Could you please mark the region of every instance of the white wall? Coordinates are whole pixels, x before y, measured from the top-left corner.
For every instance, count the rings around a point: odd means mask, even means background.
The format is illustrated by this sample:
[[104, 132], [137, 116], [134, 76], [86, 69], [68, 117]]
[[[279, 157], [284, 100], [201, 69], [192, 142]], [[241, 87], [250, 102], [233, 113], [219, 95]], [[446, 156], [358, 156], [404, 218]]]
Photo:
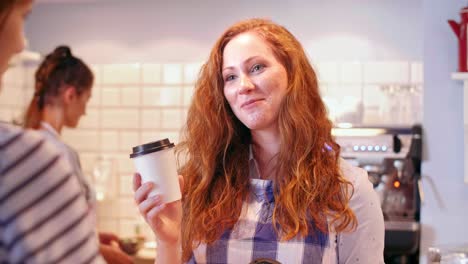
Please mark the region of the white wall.
[[[251, 17], [268, 17], [286, 26], [298, 37], [314, 58], [322, 59], [395, 60], [420, 60], [422, 56], [422, 37], [421, 0], [408, 1], [404, 0], [358, 0], [350, 1], [330, 0], [326, 1], [316, 0], [307, 1], [297, 0], [272, 0], [244, 1], [209, 0], [199, 1], [167, 0], [163, 1], [147, 0], [132, 1], [118, 0], [108, 1], [98, 0], [83, 3], [63, 4], [38, 4], [29, 19], [27, 33], [32, 48], [43, 53], [49, 52], [56, 45], [63, 43], [71, 45], [88, 61], [98, 63], [143, 61], [174, 62], [197, 61], [205, 59], [210, 48], [216, 39], [227, 26], [241, 19]], [[329, 50], [330, 42], [337, 48]], [[334, 43], [346, 40], [338, 46]]]
[[453, 244], [468, 243], [468, 185], [463, 183], [463, 160], [464, 154], [463, 145], [463, 91], [462, 82], [451, 80], [450, 75], [457, 70], [457, 40], [447, 23], [447, 19], [459, 20], [458, 12], [463, 5], [462, 1], [426, 0], [423, 2], [424, 16], [424, 65], [425, 76], [424, 99], [424, 117], [425, 139], [427, 159], [423, 164], [423, 183], [426, 195], [426, 201], [422, 209], [421, 220], [423, 224], [422, 243], [423, 249], [436, 244]]

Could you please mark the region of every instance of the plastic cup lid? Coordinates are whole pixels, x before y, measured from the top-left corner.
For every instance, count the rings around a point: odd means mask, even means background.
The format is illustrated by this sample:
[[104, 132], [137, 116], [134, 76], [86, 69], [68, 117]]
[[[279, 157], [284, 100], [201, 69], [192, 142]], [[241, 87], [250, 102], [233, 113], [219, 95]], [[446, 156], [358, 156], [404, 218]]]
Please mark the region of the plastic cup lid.
[[165, 139], [160, 140], [133, 147], [132, 149], [132, 153], [130, 154], [130, 158], [133, 158], [147, 154], [155, 152], [174, 147], [174, 143], [171, 143], [169, 139], [165, 137]]

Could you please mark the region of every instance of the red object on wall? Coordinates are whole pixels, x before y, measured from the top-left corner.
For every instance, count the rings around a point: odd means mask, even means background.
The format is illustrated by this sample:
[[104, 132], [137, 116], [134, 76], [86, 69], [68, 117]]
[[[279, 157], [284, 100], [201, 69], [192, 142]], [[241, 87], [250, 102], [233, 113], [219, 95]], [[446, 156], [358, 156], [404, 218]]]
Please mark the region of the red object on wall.
[[454, 32], [458, 38], [459, 45], [458, 60], [458, 72], [468, 72], [467, 62], [468, 48], [467, 44], [468, 44], [467, 40], [468, 20], [468, 7], [465, 7], [460, 10], [461, 22], [459, 23], [453, 20], [448, 20], [448, 22]]

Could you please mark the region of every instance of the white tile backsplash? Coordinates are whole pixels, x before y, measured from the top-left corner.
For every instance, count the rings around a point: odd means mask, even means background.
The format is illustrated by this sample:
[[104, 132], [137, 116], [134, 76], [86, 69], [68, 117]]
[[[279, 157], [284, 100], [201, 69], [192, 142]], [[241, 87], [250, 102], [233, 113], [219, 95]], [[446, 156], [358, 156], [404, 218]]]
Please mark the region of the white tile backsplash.
[[135, 206], [135, 203], [132, 197], [122, 197], [118, 199], [118, 205], [119, 215], [118, 213], [119, 218], [130, 218], [130, 219], [134, 218], [139, 214], [137, 206]]
[[[142, 224], [140, 220], [136, 218], [132, 219], [123, 219], [120, 221], [119, 222], [119, 233], [123, 238], [128, 237], [132, 237], [136, 235], [135, 233], [137, 229], [137, 226], [140, 226], [141, 229]], [[148, 233], [147, 233], [143, 235], [148, 235]]]
[[102, 128], [117, 129], [123, 129], [127, 128], [130, 129], [139, 129], [139, 114], [137, 109], [103, 109], [101, 114], [101, 122]]
[[107, 65], [102, 65], [102, 85], [117, 84], [132, 84], [139, 83], [141, 79], [141, 64], [111, 64]]
[[11, 121], [13, 117], [13, 113], [11, 109], [3, 107], [0, 107], [0, 121], [9, 122]]
[[[27, 90], [31, 91], [31, 94], [33, 94], [35, 89], [35, 74], [37, 70], [38, 66], [32, 65], [29, 67], [28, 67], [23, 71], [25, 72], [23, 76], [24, 82]], [[29, 96], [28, 98], [30, 98]]]
[[183, 82], [186, 84], [194, 84], [196, 81], [198, 77], [202, 65], [201, 61], [200, 63], [194, 63], [186, 64], [184, 65], [183, 76]]
[[124, 173], [120, 175], [120, 183], [121, 183], [119, 192], [120, 196], [131, 197], [133, 197], [133, 173]]
[[72, 146], [78, 151], [94, 151], [99, 150], [100, 143], [99, 140], [100, 139], [98, 130], [90, 130], [70, 129], [64, 128], [62, 131], [62, 137], [64, 141], [68, 143]]
[[129, 155], [131, 152], [131, 150], [127, 151], [122, 152], [122, 154], [115, 158], [116, 160], [116, 162], [117, 170], [120, 175], [125, 174], [127, 174], [135, 172], [135, 168], [133, 162], [129, 157]]
[[404, 84], [409, 82], [410, 75], [409, 62], [365, 62], [364, 65], [364, 82], [371, 84], [384, 84], [389, 83]]
[[138, 145], [140, 145], [140, 139], [139, 132], [127, 131], [121, 131], [119, 134], [119, 149], [120, 151], [129, 152], [134, 147]]
[[162, 112], [162, 120], [161, 124], [163, 129], [177, 129], [181, 127], [182, 125], [182, 120], [183, 118], [181, 109], [163, 109]]
[[142, 110], [142, 128], [145, 129], [157, 129], [161, 127], [161, 110], [159, 109], [146, 109]]
[[98, 221], [97, 222], [99, 231], [104, 232], [110, 232], [115, 234], [117, 233], [121, 234], [118, 232], [119, 228], [119, 222], [118, 218], [110, 219], [104, 219], [100, 217], [98, 217]]
[[97, 203], [97, 214], [100, 219], [118, 219], [119, 217], [119, 209], [118, 205], [119, 205], [118, 200], [102, 200]]
[[102, 65], [99, 65], [94, 64], [90, 65], [90, 66], [92, 73], [93, 71], [94, 79], [94, 86], [100, 85], [102, 82]]
[[334, 83], [338, 82], [339, 78], [339, 64], [334, 62], [317, 62], [315, 68], [317, 76], [319, 82], [328, 83]]
[[142, 83], [145, 84], [160, 84], [162, 79], [162, 65], [160, 64], [142, 64], [142, 72], [143, 78]]
[[183, 75], [183, 65], [181, 64], [164, 64], [163, 67], [163, 74], [162, 83], [167, 84], [181, 84], [183, 83], [182, 79]]
[[102, 98], [101, 100], [102, 106], [117, 106], [121, 105], [120, 96], [120, 88], [114, 87], [103, 87], [102, 90], [101, 94]]
[[[10, 84], [9, 86], [5, 82], [5, 87], [8, 87], [8, 89], [2, 89], [2, 93], [0, 97], [0, 105], [4, 106], [8, 106], [13, 108], [18, 106], [22, 106], [26, 104], [26, 100], [25, 99], [26, 97], [24, 92], [23, 91], [23, 87], [18, 85], [19, 84]], [[27, 101], [29, 104], [30, 96], [29, 98], [28, 96]]]
[[102, 131], [100, 134], [101, 140], [100, 138], [101, 147], [102, 151], [107, 152], [114, 152], [118, 150], [119, 148], [119, 139], [118, 132], [116, 131]]
[[141, 96], [140, 87], [134, 86], [131, 86], [127, 87], [123, 87], [120, 89], [121, 101], [121, 105], [124, 106], [128, 106], [139, 107], [141, 102]]
[[158, 87], [144, 87], [142, 90], [142, 100], [143, 106], [158, 106], [160, 101], [160, 88]]
[[92, 152], [86, 152], [82, 151], [79, 153], [81, 165], [83, 170], [87, 175], [91, 175], [93, 167], [99, 155], [94, 149]]
[[182, 95], [182, 87], [176, 86], [172, 87], [164, 87], [160, 88], [159, 98], [159, 102], [158, 105], [163, 106], [179, 106], [183, 104]]
[[175, 131], [163, 131], [159, 133], [159, 137], [160, 139], [167, 138], [172, 142], [176, 144], [179, 142], [180, 137], [179, 132]]
[[363, 79], [362, 76], [363, 78], [362, 64], [358, 62], [345, 62], [340, 65], [340, 71], [339, 73], [340, 77], [340, 81], [343, 83], [352, 83], [350, 84], [362, 83]]
[[159, 140], [163, 138], [160, 134], [160, 131], [158, 130], [145, 130], [141, 135], [141, 143], [146, 143]]
[[11, 67], [4, 73], [2, 77], [2, 81], [5, 86], [12, 86], [10, 85], [22, 86], [26, 83], [26, 79], [24, 77], [25, 72], [24, 71], [22, 67]]
[[101, 98], [102, 88], [98, 85], [94, 84], [93, 89], [92, 87], [92, 92], [91, 97], [88, 102], [88, 106], [95, 107], [97, 107], [101, 105]]
[[189, 106], [192, 100], [193, 95], [194, 91], [194, 86], [186, 86], [184, 87], [183, 88], [183, 105], [185, 106]]

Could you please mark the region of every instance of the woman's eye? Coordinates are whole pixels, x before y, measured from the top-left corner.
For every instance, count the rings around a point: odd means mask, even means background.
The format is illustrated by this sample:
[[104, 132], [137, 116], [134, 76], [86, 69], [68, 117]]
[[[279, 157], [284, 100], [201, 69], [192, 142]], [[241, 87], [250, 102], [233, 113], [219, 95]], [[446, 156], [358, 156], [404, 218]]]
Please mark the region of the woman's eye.
[[227, 81], [225, 82], [233, 80], [235, 77], [234, 75], [229, 75], [225, 77], [225, 81]]
[[251, 72], [255, 72], [260, 70], [264, 68], [264, 66], [260, 64], [257, 64], [253, 66]]

